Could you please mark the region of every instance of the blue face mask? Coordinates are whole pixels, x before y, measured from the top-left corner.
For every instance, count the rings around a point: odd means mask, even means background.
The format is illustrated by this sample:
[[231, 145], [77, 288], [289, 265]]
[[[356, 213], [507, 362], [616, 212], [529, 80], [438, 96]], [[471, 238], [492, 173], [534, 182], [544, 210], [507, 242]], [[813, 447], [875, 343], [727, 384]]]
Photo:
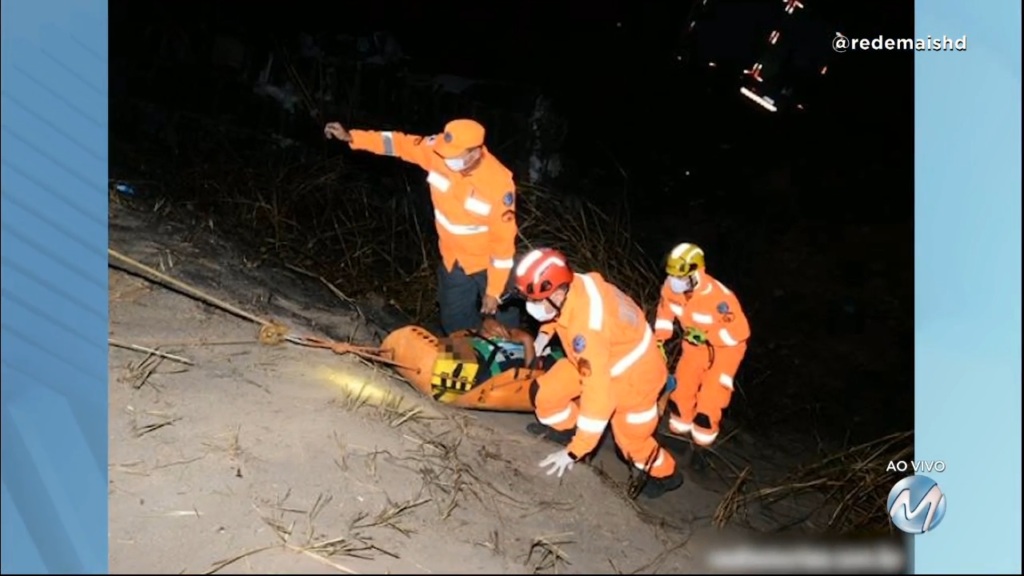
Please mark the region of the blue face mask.
[[689, 276], [685, 277], [673, 277], [669, 277], [669, 286], [671, 291], [676, 294], [683, 294], [693, 290], [693, 284], [692, 277]]

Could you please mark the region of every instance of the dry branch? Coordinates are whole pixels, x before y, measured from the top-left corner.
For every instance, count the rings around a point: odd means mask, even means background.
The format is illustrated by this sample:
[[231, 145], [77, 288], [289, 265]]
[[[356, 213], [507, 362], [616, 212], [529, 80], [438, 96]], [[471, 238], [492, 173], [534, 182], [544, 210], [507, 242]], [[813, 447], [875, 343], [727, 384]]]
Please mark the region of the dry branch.
[[187, 365], [194, 365], [193, 361], [183, 357], [159, 351], [159, 350], [135, 344], [127, 343], [112, 339], [108, 339], [108, 344], [112, 346], [163, 358]]
[[720, 526], [726, 525], [742, 508], [756, 503], [768, 510], [779, 503], [809, 492], [823, 495], [828, 517], [824, 529], [830, 533], [862, 534], [867, 533], [887, 533], [892, 529], [885, 505], [888, 492], [901, 475], [885, 470], [889, 462], [910, 459], [913, 449], [913, 432], [905, 432], [891, 435], [847, 449], [793, 474], [781, 484], [750, 491], [740, 495], [750, 475], [742, 473], [735, 486], [726, 495], [716, 512], [715, 523]]
[[[220, 162], [200, 161], [190, 170], [175, 172], [163, 188], [175, 191], [173, 207], [185, 207], [198, 226], [216, 226], [259, 248], [262, 260], [271, 260], [306, 276], [318, 279], [343, 301], [375, 295], [407, 314], [416, 323], [434, 318], [437, 256], [435, 235], [426, 206], [427, 188], [401, 190], [370, 185], [363, 174], [350, 170], [343, 156], [324, 161], [277, 165], [264, 160], [246, 167], [233, 157]], [[521, 184], [517, 206], [521, 251], [544, 244], [565, 251], [578, 269], [601, 272], [650, 310], [655, 301], [660, 283], [658, 271], [630, 238], [625, 216], [606, 213], [586, 200], [543, 188]], [[173, 204], [162, 201], [161, 210]]]
[[[121, 181], [160, 180], [160, 188], [149, 208], [155, 215], [173, 211], [193, 221], [197, 229], [218, 228], [257, 248], [254, 266], [269, 261], [318, 280], [346, 303], [366, 298], [396, 307], [418, 324], [436, 318], [434, 298], [438, 257], [425, 184], [412, 187], [369, 181], [373, 175], [352, 168], [348, 155], [313, 161], [269, 161], [240, 140], [237, 148], [217, 150], [204, 144], [205, 134], [196, 132], [194, 144], [181, 149], [197, 151], [190, 168], [136, 179], [134, 174], [116, 174]], [[656, 301], [661, 276], [651, 257], [644, 255], [630, 238], [626, 214], [606, 212], [583, 198], [521, 184], [517, 205], [521, 252], [545, 244], [565, 251], [577, 269], [598, 271], [635, 298], [649, 313]], [[833, 504], [831, 526], [878, 526], [883, 506], [876, 506], [880, 489], [890, 480], [862, 457], [847, 455], [796, 474], [789, 485], [750, 492], [751, 481], [743, 484], [745, 492], [722, 507], [721, 523], [754, 499], [769, 504], [782, 495], [825, 489]], [[486, 486], [465, 463], [446, 449], [425, 442], [419, 458], [425, 481], [449, 515], [457, 494], [471, 494]], [[392, 423], [404, 425], [416, 417], [395, 414]], [[114, 193], [118, 205], [134, 202]], [[673, 361], [679, 349], [670, 347]], [[516, 501], [502, 494], [502, 500]]]

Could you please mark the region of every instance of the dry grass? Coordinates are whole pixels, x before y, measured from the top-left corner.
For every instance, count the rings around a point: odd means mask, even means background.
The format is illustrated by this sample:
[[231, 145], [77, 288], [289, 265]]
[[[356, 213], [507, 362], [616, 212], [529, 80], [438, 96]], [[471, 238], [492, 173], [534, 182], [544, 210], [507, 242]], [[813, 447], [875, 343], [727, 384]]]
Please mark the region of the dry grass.
[[[391, 190], [372, 187], [359, 172], [350, 168], [344, 155], [329, 160], [277, 166], [265, 163], [244, 165], [237, 158], [229, 162], [199, 161], [190, 169], [176, 172], [157, 190], [150, 187], [149, 210], [160, 213], [177, 209], [191, 218], [198, 229], [224, 230], [258, 248], [260, 255], [257, 262], [268, 260], [322, 279], [324, 283], [353, 298], [376, 294], [418, 322], [434, 318], [435, 269], [439, 261], [433, 222], [426, 210], [426, 186], [417, 182], [391, 186]], [[564, 250], [578, 269], [601, 272], [649, 309], [655, 304], [659, 282], [655, 267], [630, 238], [626, 216], [608, 214], [586, 200], [540, 188], [521, 185], [519, 192], [520, 251], [543, 245]], [[112, 192], [112, 202], [121, 206], [132, 203], [131, 198]], [[130, 174], [120, 174], [122, 181], [133, 182]], [[145, 183], [135, 187], [146, 191]]]
[[[469, 504], [481, 507], [500, 517], [502, 508], [513, 508], [526, 515], [543, 508], [563, 509], [567, 504], [558, 502], [524, 502], [496, 486], [490, 479], [495, 477], [495, 472], [480, 468], [492, 465], [508, 468], [516, 465], [503, 458], [500, 453], [482, 446], [474, 450], [465, 447], [474, 445], [465, 441], [473, 434], [470, 425], [460, 415], [441, 412], [428, 414], [418, 405], [405, 406], [401, 397], [369, 384], [345, 389], [335, 404], [348, 411], [359, 411], [389, 428], [397, 430], [412, 447], [398, 455], [376, 450], [366, 454], [367, 471], [371, 477], [378, 477], [377, 456], [387, 456], [399, 466], [418, 475], [422, 483], [417, 507], [430, 501], [437, 509], [436, 521], [447, 521], [459, 509]], [[344, 456], [335, 462], [342, 471], [348, 470], [349, 464]], [[334, 439], [343, 454], [345, 444], [340, 438]]]
[[149, 358], [154, 356], [192, 366], [194, 362], [184, 357], [163, 352], [157, 349], [143, 346], [137, 344], [127, 343], [112, 339], [108, 339], [108, 345], [146, 354]]
[[[159, 385], [152, 380], [155, 375], [166, 375], [182, 373], [187, 371], [187, 367], [181, 367], [168, 370], [161, 370], [163, 362], [167, 359], [191, 366], [191, 361], [181, 357], [163, 353], [157, 350], [141, 349], [136, 347], [131, 350], [145, 354], [141, 359], [126, 364], [118, 378], [119, 382], [136, 390], [140, 389], [147, 384], [156, 390], [160, 389]], [[123, 348], [125, 346], [117, 346]]]
[[774, 505], [801, 495], [811, 493], [823, 497], [824, 508], [816, 511], [825, 513], [825, 525], [816, 527], [830, 533], [851, 534], [888, 533], [891, 527], [885, 504], [890, 489], [904, 474], [885, 470], [890, 461], [911, 460], [913, 451], [913, 436], [910, 431], [891, 435], [847, 449], [799, 471], [778, 485], [759, 488], [749, 488], [751, 477], [747, 469], [737, 477], [735, 485], [728, 491], [718, 508], [714, 520], [719, 527], [739, 516], [749, 505], [756, 504], [769, 512]]
[[544, 246], [554, 247], [566, 253], [577, 270], [599, 272], [633, 297], [650, 313], [656, 305], [662, 279], [653, 263], [660, 255], [646, 255], [631, 238], [627, 216], [619, 213], [610, 216], [593, 204], [583, 199], [535, 187], [520, 186], [519, 221], [522, 245], [529, 248]]
[[139, 411], [130, 406], [126, 408], [129, 415], [132, 434], [135, 438], [140, 438], [179, 422], [182, 418], [170, 415], [164, 412], [148, 410], [144, 411]]
[[538, 504], [526, 503], [502, 490], [489, 480], [495, 474], [479, 468], [491, 457], [480, 453], [476, 459], [462, 448], [467, 433], [456, 421], [446, 422], [431, 422], [405, 435], [406, 440], [411, 441], [415, 447], [401, 459], [401, 465], [419, 474], [423, 485], [423, 492], [429, 495], [437, 507], [437, 520], [449, 520], [458, 509], [468, 505], [476, 505], [501, 518], [503, 509], [513, 508], [525, 513], [535, 511]]
[[316, 528], [316, 522], [319, 515], [331, 502], [332, 496], [328, 494], [319, 494], [310, 506], [304, 509], [290, 506], [286, 504], [292, 493], [288, 492], [268, 502], [253, 502], [252, 506], [264, 524], [272, 530], [278, 541], [272, 544], [244, 551], [214, 563], [204, 574], [213, 574], [219, 572], [239, 561], [269, 550], [284, 549], [306, 556], [338, 572], [352, 574], [358, 573], [338, 562], [339, 558], [345, 557], [364, 560], [370, 560], [382, 554], [395, 557], [395, 555], [375, 545], [352, 522], [346, 535], [328, 537], [319, 533]]
[[[344, 299], [378, 296], [407, 315], [412, 322], [424, 323], [436, 317], [434, 298], [438, 257], [433, 223], [426, 209], [426, 185], [406, 180], [396, 164], [390, 184], [375, 185], [342, 154], [326, 160], [274, 164], [245, 158], [238, 150], [211, 152], [206, 148], [203, 158], [182, 161], [188, 168], [159, 176], [160, 184], [133, 179], [134, 174], [112, 172], [123, 181], [135, 184], [148, 210], [160, 216], [173, 211], [192, 220], [197, 234], [207, 230], [225, 232], [258, 250], [254, 265], [269, 261], [319, 280]], [[623, 210], [607, 213], [583, 198], [523, 185], [519, 191], [520, 252], [543, 244], [565, 251], [577, 269], [598, 271], [631, 295], [650, 313], [658, 294], [661, 276], [654, 263], [659, 255], [645, 255], [630, 238], [628, 218]], [[843, 531], [874, 529], [887, 525], [882, 496], [894, 480], [883, 472], [885, 463], [909, 441], [891, 437], [828, 459], [795, 475], [786, 485], [751, 491], [749, 474], [738, 474], [737, 488], [727, 494], [714, 521], [727, 524], [754, 500], [767, 505], [806, 491], [824, 492], [831, 505], [829, 529]], [[475, 495], [483, 483], [458, 454], [458, 445], [423, 439], [418, 467], [443, 518], [450, 515], [462, 496]], [[375, 411], [397, 427], [419, 420], [421, 415], [386, 402], [373, 402]], [[363, 394], [351, 394], [342, 402], [350, 409], [369, 404]], [[138, 387], [148, 379], [147, 367], [139, 366], [131, 379]], [[112, 191], [112, 204], [143, 205]], [[885, 453], [872, 461], [866, 452], [884, 446]], [[669, 346], [671, 360], [678, 358], [678, 346]]]
[[[466, 506], [487, 509], [504, 526], [502, 510], [517, 509], [524, 517], [545, 510], [569, 510], [570, 504], [555, 502], [523, 502], [505, 493], [488, 480], [494, 473], [483, 468], [489, 463], [511, 465], [493, 452], [464, 449], [462, 441], [468, 434], [462, 422], [455, 417], [448, 419], [407, 420], [402, 426], [408, 426], [403, 435], [407, 448], [397, 453], [348, 445], [336, 434], [335, 441], [342, 456], [334, 461], [343, 473], [352, 472], [347, 456], [356, 448], [366, 465], [365, 473], [377, 486], [390, 465], [418, 473], [423, 486], [406, 499], [392, 499], [382, 487], [376, 490], [384, 499], [376, 508], [358, 511], [346, 523], [326, 534], [317, 528], [317, 520], [323, 510], [331, 509], [332, 496], [328, 494], [318, 494], [308, 506], [290, 506], [291, 492], [254, 502], [252, 506], [262, 521], [276, 537], [276, 542], [240, 552], [213, 564], [206, 573], [219, 572], [240, 561], [263, 552], [282, 549], [302, 554], [340, 572], [357, 573], [343, 563], [345, 558], [369, 561], [385, 558], [398, 559], [401, 545], [382, 537], [387, 532], [406, 538], [430, 536], [416, 528], [429, 527], [435, 530], [440, 523], [450, 520], [457, 509]], [[531, 538], [519, 557], [525, 567], [533, 573], [564, 573], [571, 562], [566, 548], [573, 543], [568, 534], [555, 534]], [[475, 545], [489, 549], [498, 556], [507, 556], [514, 551], [504, 549], [500, 530], [494, 529]], [[369, 409], [369, 415], [380, 417], [383, 425], [394, 425], [386, 412], [367, 404], [358, 405]], [[222, 450], [241, 449], [235, 430]], [[436, 506], [435, 514], [428, 506]]]
[[202, 445], [211, 452], [215, 452], [223, 454], [234, 469], [236, 477], [242, 477], [241, 463], [250, 456], [249, 452], [244, 448], [241, 438], [242, 434], [242, 427], [239, 425], [233, 429], [217, 435], [206, 441], [202, 442]]
[[351, 527], [357, 530], [375, 527], [387, 528], [395, 531], [408, 538], [415, 531], [403, 525], [402, 519], [413, 510], [429, 502], [429, 499], [424, 499], [409, 500], [397, 502], [388, 501], [376, 514], [372, 516], [364, 512], [359, 514], [353, 521]]
[[363, 411], [368, 412], [377, 419], [385, 423], [391, 428], [399, 428], [406, 425], [429, 420], [432, 418], [422, 406], [408, 405], [403, 396], [393, 393], [382, 384], [363, 382], [341, 388], [341, 395], [331, 402], [347, 411]]
[[565, 546], [574, 543], [570, 540], [571, 532], [551, 535], [535, 537], [529, 547], [524, 564], [534, 573], [560, 573], [570, 564], [569, 557], [564, 550]]

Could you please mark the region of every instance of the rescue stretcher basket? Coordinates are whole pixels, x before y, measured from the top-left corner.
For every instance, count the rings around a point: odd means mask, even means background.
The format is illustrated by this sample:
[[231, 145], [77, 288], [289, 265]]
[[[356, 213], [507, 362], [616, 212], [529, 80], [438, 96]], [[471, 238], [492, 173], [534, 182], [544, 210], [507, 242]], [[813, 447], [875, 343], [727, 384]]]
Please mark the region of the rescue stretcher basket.
[[481, 368], [476, 362], [457, 360], [432, 333], [418, 326], [406, 326], [391, 332], [384, 340], [381, 347], [389, 352], [391, 357], [397, 365], [396, 369], [400, 376], [411, 384], [413, 388], [441, 403], [455, 407], [474, 410], [529, 413], [533, 411], [529, 390], [533, 380], [544, 373], [542, 369], [519, 367], [511, 368], [490, 377], [478, 385], [477, 376]]

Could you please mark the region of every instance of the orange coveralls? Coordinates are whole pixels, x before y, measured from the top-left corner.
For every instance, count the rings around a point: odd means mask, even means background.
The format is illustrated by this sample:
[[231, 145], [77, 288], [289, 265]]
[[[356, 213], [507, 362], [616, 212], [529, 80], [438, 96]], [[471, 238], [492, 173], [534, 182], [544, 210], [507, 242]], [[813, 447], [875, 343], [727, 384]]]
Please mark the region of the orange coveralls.
[[498, 298], [504, 293], [514, 261], [516, 236], [518, 231], [515, 214], [516, 198], [512, 173], [485, 149], [479, 166], [466, 175], [448, 169], [442, 158], [432, 150], [437, 136], [422, 137], [398, 132], [350, 130], [351, 148], [402, 159], [426, 169], [434, 212], [435, 224], [439, 239], [439, 249], [445, 267], [450, 273], [457, 261], [467, 275], [487, 271], [486, 294]]
[[[683, 354], [675, 369], [677, 385], [670, 398], [679, 412], [670, 416], [670, 429], [677, 434], [690, 434], [694, 442], [701, 446], [710, 446], [717, 438], [723, 411], [730, 403], [733, 391], [733, 380], [745, 354], [750, 333], [750, 326], [737, 298], [729, 289], [705, 272], [701, 272], [698, 284], [690, 297], [672, 292], [667, 279], [662, 288], [655, 325], [655, 335], [658, 342], [668, 340], [674, 332], [674, 322], [678, 321], [684, 330]], [[685, 337], [690, 331], [702, 335], [708, 344], [696, 346]], [[699, 414], [705, 415], [710, 423], [707, 428], [694, 423]]]
[[667, 368], [642, 311], [633, 300], [597, 273], [575, 274], [558, 319], [541, 326], [541, 332], [550, 335], [557, 334], [565, 349], [567, 358], [560, 360], [547, 372], [537, 379], [534, 401], [536, 416], [541, 423], [561, 432], [577, 428], [567, 450], [581, 458], [595, 449], [609, 423], [617, 446], [628, 460], [654, 478], [666, 478], [674, 473], [676, 464], [672, 455], [660, 447], [655, 438], [659, 415], [657, 403], [667, 377]]

